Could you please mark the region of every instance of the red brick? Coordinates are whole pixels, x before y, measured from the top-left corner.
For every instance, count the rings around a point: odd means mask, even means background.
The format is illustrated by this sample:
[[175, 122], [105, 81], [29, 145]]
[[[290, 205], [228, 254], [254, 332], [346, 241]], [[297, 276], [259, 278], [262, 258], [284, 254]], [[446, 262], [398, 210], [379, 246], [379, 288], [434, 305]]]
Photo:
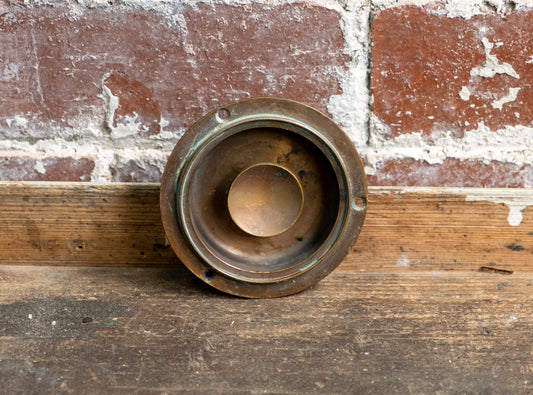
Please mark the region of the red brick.
[[144, 162], [141, 167], [136, 161], [131, 160], [113, 170], [113, 182], [161, 182], [162, 172], [158, 167]]
[[300, 3], [275, 6], [257, 4], [233, 6], [226, 4], [186, 6], [183, 15], [187, 33], [169, 25], [168, 21], [153, 11], [119, 5], [103, 8], [86, 9], [74, 15], [63, 2], [52, 6], [36, 6], [32, 8], [9, 6], [0, 9], [0, 46], [4, 68], [0, 94], [0, 135], [11, 137], [21, 135], [20, 131], [8, 128], [6, 120], [17, 115], [26, 117], [29, 121], [25, 137], [45, 137], [52, 126], [58, 126], [76, 135], [76, 117], [89, 117], [103, 124], [104, 117], [103, 84], [118, 98], [119, 106], [112, 122], [117, 123], [126, 116], [137, 114], [143, 134], [158, 133], [161, 116], [169, 122], [168, 129], [174, 130], [189, 126], [207, 111], [226, 102], [250, 96], [281, 96], [298, 100], [325, 111], [330, 95], [341, 93], [334, 70], [345, 67], [344, 43], [340, 27], [340, 14], [322, 7]]
[[492, 161], [487, 164], [472, 160], [461, 161], [456, 159], [447, 159], [440, 165], [431, 165], [426, 162], [409, 159], [385, 161], [378, 164], [376, 174], [368, 177], [369, 184], [379, 186], [403, 185], [401, 186], [457, 187], [533, 187], [533, 166], [520, 166], [502, 162]]
[[[372, 90], [374, 98], [373, 113], [391, 127], [392, 137], [403, 133], [418, 132], [429, 135], [435, 130], [452, 130], [459, 137], [467, 130], [476, 129], [480, 121], [494, 131], [508, 125], [533, 125], [533, 65], [528, 62], [533, 54], [533, 12], [516, 12], [505, 17], [495, 14], [474, 16], [470, 19], [454, 18], [432, 14], [432, 5], [427, 8], [411, 6], [390, 8], [376, 13], [373, 18], [372, 29]], [[497, 74], [491, 78], [470, 75], [471, 70], [485, 63], [485, 51], [482, 42], [483, 37], [495, 44], [490, 53], [496, 56], [500, 63], [509, 63], [520, 77], [519, 79], [506, 74]], [[511, 87], [521, 88], [516, 100], [503, 105], [501, 110], [492, 107], [492, 103], [507, 95]], [[458, 94], [465, 85], [472, 93], [468, 101], [462, 100]]]
[[94, 162], [88, 159], [81, 159], [77, 160], [70, 158], [45, 158], [40, 161], [44, 170], [40, 169], [42, 173], [37, 170], [37, 160], [30, 157], [0, 157], [0, 181], [90, 181], [92, 172], [94, 168]]
[[127, 123], [126, 116], [138, 116], [143, 122], [143, 134], [152, 135], [160, 132], [160, 124], [161, 114], [158, 102], [153, 99], [153, 91], [140, 82], [131, 80], [123, 73], [117, 72], [113, 72], [105, 79], [104, 83], [114, 96], [119, 97], [119, 105], [115, 112], [112, 126], [117, 127], [117, 123]]
[[221, 104], [225, 101], [250, 96], [275, 96], [302, 101], [325, 112], [330, 95], [341, 93], [335, 74], [335, 68], [343, 69], [349, 58], [343, 54], [344, 41], [340, 27], [340, 16], [337, 12], [317, 6], [296, 3], [273, 6], [254, 4], [246, 6], [199, 5], [185, 13], [188, 31], [187, 39], [194, 49], [195, 69], [192, 75], [193, 79], [179, 94], [192, 99], [187, 108], [194, 108], [204, 103], [211, 107]]

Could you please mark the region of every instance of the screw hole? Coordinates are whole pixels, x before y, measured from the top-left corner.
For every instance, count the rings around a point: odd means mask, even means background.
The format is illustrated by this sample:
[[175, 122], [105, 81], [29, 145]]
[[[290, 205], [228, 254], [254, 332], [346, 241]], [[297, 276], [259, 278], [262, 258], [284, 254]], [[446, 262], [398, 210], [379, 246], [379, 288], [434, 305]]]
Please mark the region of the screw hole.
[[221, 123], [229, 119], [230, 115], [230, 111], [224, 108], [217, 110], [216, 118], [219, 123]]
[[216, 274], [214, 270], [210, 269], [208, 269], [203, 273], [203, 277], [204, 281], [208, 282], [208, 283], [213, 281]]
[[366, 209], [367, 205], [367, 199], [364, 197], [357, 197], [353, 200], [352, 205], [353, 209], [359, 211]]

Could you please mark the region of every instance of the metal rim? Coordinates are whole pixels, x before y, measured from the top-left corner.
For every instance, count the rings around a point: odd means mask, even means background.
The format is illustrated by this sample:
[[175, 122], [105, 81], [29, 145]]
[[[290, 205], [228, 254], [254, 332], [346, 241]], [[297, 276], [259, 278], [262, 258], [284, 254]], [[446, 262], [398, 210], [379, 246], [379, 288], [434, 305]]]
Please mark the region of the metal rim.
[[[180, 259], [195, 275], [219, 290], [244, 297], [275, 297], [294, 293], [309, 287], [332, 271], [344, 258], [355, 241], [361, 229], [366, 211], [367, 187], [362, 163], [352, 143], [337, 125], [323, 114], [305, 105], [284, 99], [266, 98], [255, 98], [232, 103], [211, 112], [194, 124], [180, 140], [171, 155], [164, 172], [161, 188], [161, 209], [163, 224], [170, 243]], [[202, 173], [199, 169], [213, 151], [223, 146], [222, 142], [233, 136], [245, 136], [253, 131], [271, 129], [284, 133], [289, 137], [304, 140], [318, 149], [322, 156], [321, 160], [328, 163], [333, 170], [338, 187], [338, 209], [332, 226], [321, 245], [298, 261], [282, 266], [255, 266], [237, 261], [233, 262], [224, 253], [214, 253], [210, 245], [202, 239], [206, 231], [196, 222], [203, 212], [195, 208], [191, 193], [197, 192], [194, 180]]]
[[343, 200], [339, 202], [339, 212], [336, 218], [335, 223], [326, 240], [303, 260], [279, 270], [271, 268], [268, 272], [264, 273], [244, 269], [238, 265], [234, 265], [224, 262], [224, 257], [217, 256], [210, 248], [206, 247], [195, 230], [193, 223], [194, 219], [188, 211], [189, 206], [187, 201], [193, 194], [189, 188], [191, 184], [190, 179], [195, 176], [197, 168], [209, 153], [223, 141], [234, 135], [254, 128], [259, 121], [262, 127], [272, 127], [297, 133], [301, 132], [310, 140], [316, 140], [317, 147], [326, 152], [330, 158], [330, 164], [335, 165], [335, 175], [339, 184], [339, 188], [346, 191], [348, 187], [343, 166], [330, 151], [327, 142], [318, 138], [317, 134], [304, 129], [294, 128], [285, 118], [281, 124], [279, 118], [268, 119], [266, 114], [260, 114], [260, 121], [249, 117], [235, 128], [230, 124], [218, 131], [210, 130], [205, 132], [211, 138], [197, 149], [196, 155], [189, 159], [182, 170], [176, 186], [176, 203], [178, 222], [191, 247], [204, 262], [208, 262], [213, 269], [232, 278], [252, 283], [275, 283], [293, 278], [310, 269], [328, 253], [330, 249], [337, 241], [342, 231], [348, 212], [348, 207]]

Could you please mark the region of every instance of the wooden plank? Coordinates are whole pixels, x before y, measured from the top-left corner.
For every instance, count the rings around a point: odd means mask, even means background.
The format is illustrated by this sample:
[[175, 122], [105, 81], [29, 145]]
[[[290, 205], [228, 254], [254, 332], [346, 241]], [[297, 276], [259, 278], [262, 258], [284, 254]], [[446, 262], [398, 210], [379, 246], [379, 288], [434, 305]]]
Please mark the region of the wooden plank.
[[[477, 271], [483, 266], [513, 271], [533, 271], [533, 190], [521, 189], [470, 189], [370, 188], [368, 213], [363, 230], [353, 250], [342, 264], [343, 270], [403, 270], [407, 267], [412, 270], [458, 270]], [[26, 183], [0, 183], [0, 259], [3, 264], [114, 266], [165, 266], [177, 264], [175, 255], [167, 243], [161, 224], [158, 204], [159, 184], [153, 184]]]
[[4, 264], [73, 265], [107, 266], [112, 265], [156, 266], [176, 264], [177, 260], [165, 237], [161, 223], [159, 207], [159, 184], [108, 184], [68, 183], [0, 183], [0, 260]]
[[273, 300], [247, 300], [224, 295], [209, 288], [183, 268], [115, 268], [2, 266], [0, 271], [0, 387], [4, 393], [184, 393], [313, 393], [336, 394], [361, 393], [492, 393], [526, 394], [533, 392], [533, 315], [533, 276], [531, 272], [508, 275], [484, 272], [367, 271], [337, 270], [314, 287], [297, 295]]
[[[533, 271], [533, 189], [478, 189], [464, 188], [460, 189], [442, 188], [370, 188], [369, 211], [361, 234], [352, 252], [343, 264], [345, 269], [366, 270], [402, 270], [406, 268], [413, 270], [458, 270], [477, 271], [483, 266], [513, 271]], [[518, 226], [509, 225], [520, 221]]]

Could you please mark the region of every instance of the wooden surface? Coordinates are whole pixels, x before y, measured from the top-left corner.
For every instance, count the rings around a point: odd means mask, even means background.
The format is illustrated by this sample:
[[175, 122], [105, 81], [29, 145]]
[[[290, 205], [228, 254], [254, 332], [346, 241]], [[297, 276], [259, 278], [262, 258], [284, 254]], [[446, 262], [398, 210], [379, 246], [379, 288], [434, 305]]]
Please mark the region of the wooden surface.
[[[368, 216], [360, 238], [343, 264], [319, 284], [297, 295], [274, 300], [247, 300], [220, 294], [193, 277], [175, 258], [165, 241], [159, 221], [158, 185], [29, 184], [1, 183], [0, 194], [0, 393], [223, 393], [346, 394], [359, 393], [406, 394], [490, 393], [533, 394], [533, 208], [526, 206], [533, 196], [531, 191], [373, 188], [370, 192]], [[509, 206], [524, 207], [519, 226], [509, 225]]]
[[286, 298], [267, 300], [249, 300], [226, 296], [210, 289], [182, 268], [85, 268], [0, 266], [0, 388], [3, 393], [142, 393], [256, 393], [323, 394], [378, 393], [383, 394], [480, 393], [530, 394], [533, 390], [533, 273], [494, 274], [477, 272], [360, 272], [337, 270], [310, 290]]
[[2, 263], [14, 264], [114, 266], [165, 265], [176, 263], [175, 255], [167, 243], [161, 223], [159, 207], [159, 184], [117, 184], [101, 185], [82, 183], [0, 183], [0, 255]]
[[[491, 266], [508, 270], [533, 270], [533, 190], [432, 189], [370, 188], [368, 212], [362, 232], [353, 250], [342, 264], [345, 270], [404, 270], [407, 266], [411, 270], [459, 270], [476, 271], [483, 266]], [[159, 184], [107, 184], [101, 185], [78, 183], [0, 183], [0, 262], [15, 265], [22, 264], [92, 266], [162, 266], [175, 265], [177, 261], [174, 253], [166, 241], [159, 214]], [[525, 205], [520, 226], [508, 225], [509, 206], [501, 201]]]

